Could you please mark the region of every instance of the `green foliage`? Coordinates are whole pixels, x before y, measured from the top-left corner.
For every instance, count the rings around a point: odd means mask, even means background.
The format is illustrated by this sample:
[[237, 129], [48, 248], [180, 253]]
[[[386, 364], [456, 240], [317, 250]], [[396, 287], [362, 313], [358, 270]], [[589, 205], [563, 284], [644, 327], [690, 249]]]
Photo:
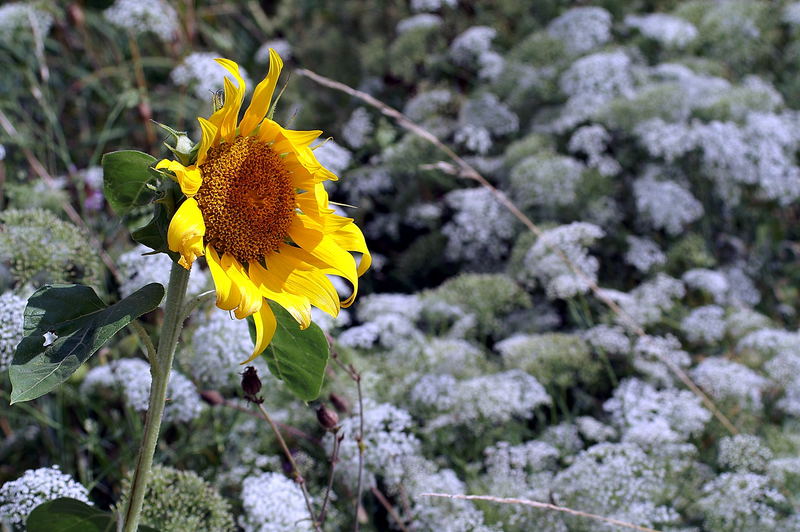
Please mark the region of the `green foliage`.
[[[68, 498], [60, 498], [41, 504], [32, 511], [26, 522], [26, 531], [31, 532], [74, 532], [79, 530], [83, 532], [112, 532], [117, 529], [116, 519], [114, 514], [102, 511], [81, 501]], [[157, 532], [152, 528], [141, 524], [137, 529], [141, 532]]]
[[531, 306], [530, 296], [510, 278], [502, 274], [470, 274], [466, 273], [451, 278], [435, 289], [428, 291], [424, 298], [432, 300], [439, 300], [459, 307], [466, 313], [475, 315], [476, 321], [476, 335], [480, 338], [485, 338], [499, 333], [504, 330], [504, 322], [511, 313], [521, 308], [525, 309]]
[[99, 260], [84, 232], [70, 223], [57, 218], [52, 212], [39, 209], [20, 210], [10, 209], [0, 213], [0, 263], [4, 264], [9, 270], [14, 284], [39, 286], [48, 282], [80, 282], [96, 286], [101, 282], [103, 269]]
[[133, 208], [145, 205], [151, 202], [154, 196], [153, 191], [149, 186], [154, 180], [154, 176], [149, 170], [157, 160], [150, 155], [135, 150], [124, 150], [105, 154], [101, 162], [104, 173], [104, 193], [109, 203], [119, 217], [125, 217]]
[[154, 283], [144, 287], [122, 300], [110, 306], [106, 306], [90, 287], [78, 285], [48, 285], [37, 290], [29, 299], [25, 310], [24, 337], [17, 348], [9, 373], [12, 385], [11, 402], [29, 401], [47, 393], [66, 380], [105, 343], [121, 329], [140, 316], [157, 308], [164, 295], [164, 287]]
[[667, 272], [674, 275], [680, 275], [681, 273], [693, 268], [708, 268], [713, 267], [717, 262], [709, 250], [703, 237], [696, 233], [688, 233], [682, 237], [670, 247], [667, 252], [667, 262], [665, 267]]
[[592, 355], [587, 343], [578, 336], [560, 333], [550, 333], [520, 337], [510, 344], [503, 357], [505, 366], [521, 369], [536, 377], [544, 386], [565, 390], [576, 385], [589, 389], [596, 388], [603, 371], [602, 363]]
[[[275, 315], [277, 327], [271, 342], [261, 355], [266, 361], [270, 371], [275, 377], [283, 381], [296, 396], [305, 401], [315, 400], [321, 391], [329, 355], [329, 345], [324, 333], [314, 322], [304, 331], [290, 313], [277, 303], [270, 300], [269, 305]], [[251, 318], [249, 318], [251, 336], [255, 341], [255, 326]]]
[[[181, 532], [185, 531], [208, 532], [227, 532], [235, 530], [234, 521], [230, 505], [211, 484], [192, 471], [184, 471], [166, 466], [154, 465], [151, 470], [151, 474], [145, 495], [143, 511], [141, 517], [141, 522], [162, 532]], [[123, 509], [127, 503], [127, 493], [130, 488], [130, 478], [123, 483], [123, 496], [116, 507]]]

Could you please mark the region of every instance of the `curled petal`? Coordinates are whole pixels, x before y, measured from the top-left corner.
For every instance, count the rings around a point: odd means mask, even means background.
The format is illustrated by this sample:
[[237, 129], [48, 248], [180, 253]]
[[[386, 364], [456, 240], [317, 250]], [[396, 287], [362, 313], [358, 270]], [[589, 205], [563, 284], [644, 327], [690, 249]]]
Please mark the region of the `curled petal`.
[[233, 310], [237, 308], [241, 300], [241, 295], [238, 286], [229, 278], [222, 265], [221, 260], [215, 249], [210, 244], [206, 248], [206, 258], [216, 289], [216, 306], [224, 310]]
[[181, 205], [173, 216], [168, 229], [167, 237], [169, 249], [180, 254], [179, 264], [185, 268], [190, 269], [194, 260], [204, 254], [203, 243], [206, 228], [202, 215], [196, 201], [192, 198], [188, 198]]
[[191, 197], [196, 194], [202, 182], [202, 176], [199, 170], [196, 166], [192, 166], [186, 167], [177, 161], [172, 160], [162, 159], [156, 166], [157, 169], [166, 169], [175, 174], [176, 179], [182, 191], [186, 196]]
[[277, 326], [276, 320], [271, 308], [265, 302], [253, 315], [256, 331], [256, 339], [253, 352], [250, 357], [240, 364], [246, 364], [252, 361], [260, 355], [269, 344], [273, 337]]
[[234, 313], [237, 319], [242, 319], [252, 314], [260, 309], [263, 302], [263, 298], [259, 290], [256, 286], [249, 278], [241, 263], [230, 254], [225, 254], [221, 259], [221, 265], [224, 271], [233, 284], [237, 286], [240, 294], [240, 301]]

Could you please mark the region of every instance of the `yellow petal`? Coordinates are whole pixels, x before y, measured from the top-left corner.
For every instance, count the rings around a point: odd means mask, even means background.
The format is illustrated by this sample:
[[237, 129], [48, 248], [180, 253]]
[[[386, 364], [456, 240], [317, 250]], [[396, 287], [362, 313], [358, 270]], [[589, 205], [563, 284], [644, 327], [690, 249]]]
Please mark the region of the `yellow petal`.
[[290, 252], [273, 254], [268, 257], [267, 270], [272, 273], [282, 282], [283, 291], [300, 296], [305, 300], [329, 314], [336, 317], [339, 311], [339, 299], [338, 294], [329, 279], [322, 273]]
[[259, 310], [263, 302], [263, 298], [259, 290], [256, 286], [249, 278], [241, 263], [229, 253], [222, 256], [220, 264], [227, 276], [238, 289], [240, 294], [239, 306], [235, 310], [235, 315], [237, 319], [242, 319], [250, 315]]
[[270, 104], [283, 64], [279, 55], [275, 50], [270, 48], [270, 65], [268, 74], [256, 87], [253, 94], [251, 102], [246, 111], [240, 125], [240, 133], [243, 137], [249, 135], [259, 124], [268, 112]]
[[284, 291], [284, 285], [274, 274], [256, 263], [250, 263], [248, 266], [250, 277], [259, 288], [263, 296], [268, 299], [275, 301], [287, 310], [300, 325], [301, 329], [307, 328], [311, 322], [311, 306], [309, 301], [304, 297]]
[[253, 315], [256, 332], [256, 339], [253, 353], [250, 357], [240, 364], [246, 364], [252, 361], [259, 356], [270, 343], [274, 335], [277, 326], [275, 317], [271, 309], [268, 304], [264, 303], [257, 312]]
[[198, 150], [196, 165], [199, 166], [204, 162], [209, 148], [214, 145], [218, 132], [218, 128], [214, 124], [202, 117], [198, 117], [198, 121], [201, 127], [202, 133], [202, 138], [200, 146]]
[[182, 203], [171, 219], [167, 236], [169, 249], [180, 254], [179, 264], [185, 268], [190, 269], [194, 260], [199, 256], [203, 256], [203, 239], [205, 232], [205, 226], [201, 211], [193, 198], [189, 198]]
[[178, 161], [163, 159], [156, 166], [157, 169], [166, 169], [170, 171], [174, 174], [179, 185], [182, 191], [186, 196], [191, 197], [196, 194], [202, 182], [202, 176], [198, 168], [194, 166], [185, 167]]
[[246, 89], [245, 83], [239, 72], [238, 66], [235, 62], [222, 58], [214, 60], [231, 73], [236, 80], [238, 87], [233, 84], [229, 78], [224, 77], [225, 99], [223, 106], [209, 117], [209, 121], [219, 129], [220, 136], [226, 141], [230, 142], [235, 133], [239, 113]]
[[238, 307], [241, 300], [241, 295], [238, 286], [229, 278], [222, 265], [221, 260], [215, 249], [210, 244], [206, 248], [206, 258], [216, 289], [216, 306], [224, 310], [233, 310]]

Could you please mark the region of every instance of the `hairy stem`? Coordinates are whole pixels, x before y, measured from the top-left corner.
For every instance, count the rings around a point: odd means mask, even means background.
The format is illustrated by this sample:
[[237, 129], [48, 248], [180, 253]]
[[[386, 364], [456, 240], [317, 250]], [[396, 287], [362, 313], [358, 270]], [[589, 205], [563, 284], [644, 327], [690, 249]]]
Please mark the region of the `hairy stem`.
[[150, 360], [152, 380], [143, 438], [141, 444], [124, 518], [123, 532], [137, 532], [140, 516], [160, 429], [166, 399], [167, 387], [175, 350], [184, 319], [181, 313], [189, 279], [189, 271], [174, 262], [171, 269], [164, 310], [164, 320], [155, 358]]

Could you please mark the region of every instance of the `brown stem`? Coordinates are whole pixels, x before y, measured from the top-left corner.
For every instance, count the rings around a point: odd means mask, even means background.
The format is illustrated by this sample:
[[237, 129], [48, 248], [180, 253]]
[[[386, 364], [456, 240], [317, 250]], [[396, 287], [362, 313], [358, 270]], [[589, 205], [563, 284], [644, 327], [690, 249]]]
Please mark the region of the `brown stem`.
[[388, 500], [380, 490], [373, 486], [371, 487], [371, 491], [376, 498], [380, 503], [387, 511], [395, 521], [403, 532], [409, 532], [405, 524], [397, 513], [396, 510], [389, 500]]
[[340, 430], [338, 426], [333, 433], [333, 447], [330, 459], [330, 471], [328, 483], [319, 515], [318, 520], [321, 526], [323, 526], [326, 518], [327, 508], [332, 490], [335, 472], [335, 467], [338, 460], [338, 455], [341, 442], [345, 436], [339, 434]]
[[256, 404], [264, 419], [268, 422], [274, 433], [284, 453], [292, 468], [292, 472], [295, 481], [300, 487], [303, 494], [309, 515], [316, 532], [323, 532], [315, 516], [307, 489], [305, 480], [299, 470], [292, 454], [291, 453], [276, 424], [261, 403]]

